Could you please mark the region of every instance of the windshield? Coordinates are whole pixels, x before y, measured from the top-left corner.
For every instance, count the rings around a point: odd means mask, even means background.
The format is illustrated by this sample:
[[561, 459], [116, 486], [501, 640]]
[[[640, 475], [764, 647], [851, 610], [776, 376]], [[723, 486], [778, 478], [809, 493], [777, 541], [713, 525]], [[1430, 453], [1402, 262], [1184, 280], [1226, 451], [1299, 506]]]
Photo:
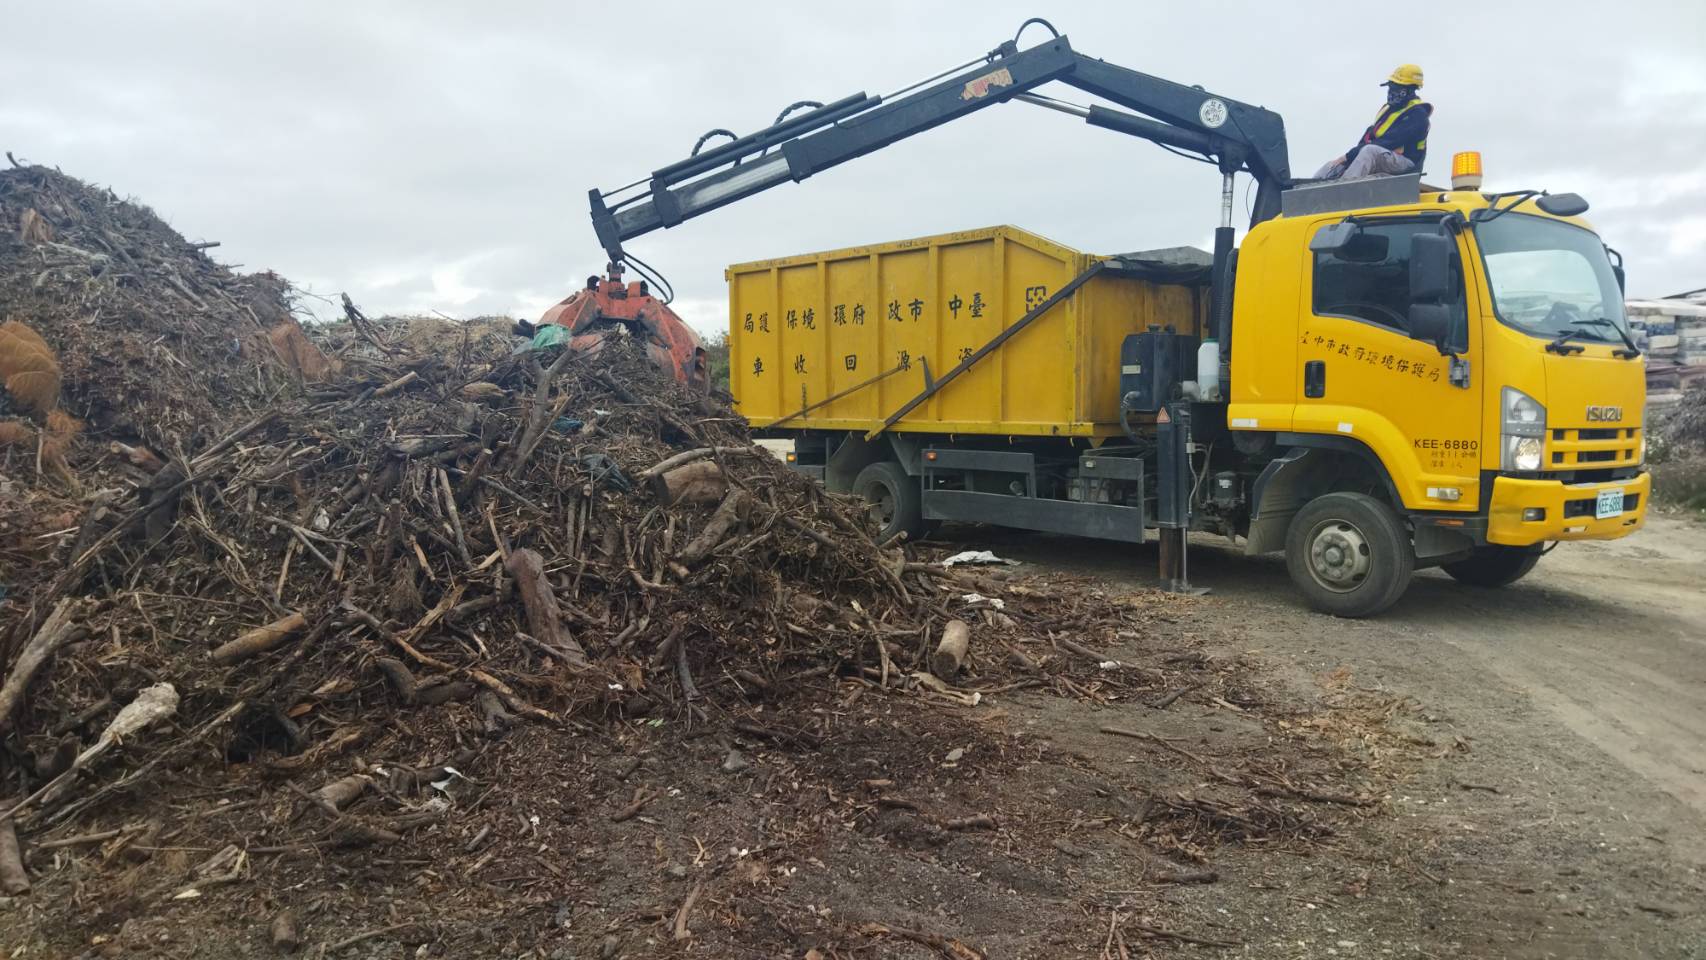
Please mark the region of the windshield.
[[1529, 333], [1550, 338], [1573, 332], [1579, 339], [1620, 342], [1625, 323], [1621, 291], [1602, 242], [1593, 232], [1559, 221], [1513, 212], [1476, 225], [1475, 232], [1483, 256], [1497, 314], [1503, 322]]

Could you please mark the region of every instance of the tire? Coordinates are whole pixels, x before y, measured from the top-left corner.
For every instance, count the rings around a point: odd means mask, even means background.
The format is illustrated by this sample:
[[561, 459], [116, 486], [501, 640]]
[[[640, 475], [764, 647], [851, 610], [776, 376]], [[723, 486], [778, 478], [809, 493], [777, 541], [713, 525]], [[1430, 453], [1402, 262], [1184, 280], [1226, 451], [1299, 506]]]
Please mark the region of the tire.
[[907, 475], [898, 462], [880, 461], [867, 466], [855, 477], [852, 492], [870, 503], [871, 515], [880, 528], [876, 540], [881, 543], [902, 532], [915, 540], [925, 529], [922, 513], [920, 480]]
[[1354, 493], [1330, 493], [1307, 502], [1292, 520], [1286, 543], [1286, 564], [1292, 579], [1313, 609], [1339, 617], [1358, 618], [1379, 614], [1394, 604], [1408, 587], [1415, 565], [1413, 545], [1404, 524], [1387, 504], [1371, 496]]
[[1542, 552], [1536, 547], [1514, 547], [1498, 545], [1478, 547], [1468, 558], [1442, 565], [1442, 569], [1455, 580], [1466, 585], [1483, 588], [1500, 588], [1516, 582], [1533, 570]]

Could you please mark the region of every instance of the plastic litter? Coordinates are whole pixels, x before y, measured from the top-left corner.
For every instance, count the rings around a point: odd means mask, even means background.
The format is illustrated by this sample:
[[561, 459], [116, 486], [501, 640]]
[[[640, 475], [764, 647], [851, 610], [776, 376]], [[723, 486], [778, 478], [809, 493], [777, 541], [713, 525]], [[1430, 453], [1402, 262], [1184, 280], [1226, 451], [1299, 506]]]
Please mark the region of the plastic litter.
[[980, 551], [965, 551], [946, 558], [940, 562], [943, 567], [951, 567], [962, 564], [979, 565], [1018, 565], [1019, 562], [998, 557], [991, 551], [984, 550]]

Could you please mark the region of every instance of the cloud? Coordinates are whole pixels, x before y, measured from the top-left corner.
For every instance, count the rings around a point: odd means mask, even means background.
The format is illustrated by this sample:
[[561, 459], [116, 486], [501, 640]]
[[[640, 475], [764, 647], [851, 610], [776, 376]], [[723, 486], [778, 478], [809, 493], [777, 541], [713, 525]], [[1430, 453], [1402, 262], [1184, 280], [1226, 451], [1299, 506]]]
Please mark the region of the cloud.
[[1674, 221], [1668, 225], [1669, 240], [1668, 245], [1669, 252], [1678, 257], [1694, 256], [1706, 252], [1706, 216], [1695, 216]]
[[[1034, 0], [998, 0], [968, 9], [888, 2], [860, 5], [631, 3], [609, 9], [533, 1], [480, 6], [445, 2], [302, 3], [264, 6], [178, 0], [144, 5], [110, 1], [25, 5], [8, 18], [18, 36], [66, 37], [66, 43], [14, 45], [0, 62], [0, 147], [146, 200], [192, 238], [222, 240], [219, 252], [251, 269], [272, 268], [330, 298], [345, 289], [371, 314], [432, 308], [459, 315], [540, 312], [604, 266], [587, 217], [586, 190], [626, 183], [682, 157], [709, 127], [752, 132], [793, 100], [885, 92], [987, 52], [1035, 10]], [[1622, 2], [1615, 17], [1543, 2], [1484, 5], [1469, 42], [1461, 29], [1418, 29], [1413, 8], [1361, 8], [1343, 15], [1299, 18], [1291, 5], [1250, 3], [1076, 5], [1050, 14], [1082, 52], [1270, 107], [1286, 116], [1293, 165], [1304, 174], [1353, 140], [1380, 101], [1376, 84], [1398, 60], [1422, 62], [1436, 109], [1431, 168], [1440, 172], [1454, 149], [1482, 150], [1490, 187], [1537, 186], [1583, 192], [1606, 239], [1628, 257], [1632, 282], [1651, 294], [1700, 286], [1701, 157], [1706, 155], [1705, 4]], [[734, 262], [1009, 222], [1086, 251], [1107, 252], [1196, 242], [1217, 219], [1217, 172], [1065, 116], [1014, 103], [994, 108], [631, 244], [675, 284], [683, 314], [705, 331], [725, 324], [723, 267]], [[1324, 56], [1299, 60], [1279, 53], [1306, 47]]]

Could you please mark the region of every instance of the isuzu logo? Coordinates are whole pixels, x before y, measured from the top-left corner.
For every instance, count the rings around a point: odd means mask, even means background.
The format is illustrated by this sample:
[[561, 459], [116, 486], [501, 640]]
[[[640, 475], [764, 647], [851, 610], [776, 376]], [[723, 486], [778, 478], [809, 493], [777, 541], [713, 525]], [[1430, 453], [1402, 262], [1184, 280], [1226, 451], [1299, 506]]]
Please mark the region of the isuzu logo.
[[1620, 422], [1623, 416], [1623, 412], [1621, 406], [1595, 406], [1591, 405], [1586, 408], [1586, 418], [1588, 422]]

